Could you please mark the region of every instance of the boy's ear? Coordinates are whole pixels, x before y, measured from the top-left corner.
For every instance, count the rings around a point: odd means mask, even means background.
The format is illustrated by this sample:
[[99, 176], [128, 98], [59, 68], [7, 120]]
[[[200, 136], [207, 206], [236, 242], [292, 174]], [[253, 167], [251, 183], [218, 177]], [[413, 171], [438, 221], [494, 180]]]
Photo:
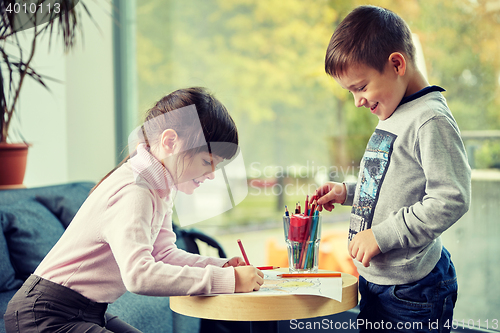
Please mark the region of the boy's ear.
[[406, 60], [403, 54], [399, 52], [395, 52], [390, 55], [388, 60], [389, 60], [391, 67], [397, 75], [403, 76], [405, 74], [406, 70], [406, 64], [407, 66]]
[[176, 144], [178, 140], [178, 136], [175, 130], [171, 129], [166, 129], [161, 135], [161, 145], [164, 150], [168, 153], [173, 153]]

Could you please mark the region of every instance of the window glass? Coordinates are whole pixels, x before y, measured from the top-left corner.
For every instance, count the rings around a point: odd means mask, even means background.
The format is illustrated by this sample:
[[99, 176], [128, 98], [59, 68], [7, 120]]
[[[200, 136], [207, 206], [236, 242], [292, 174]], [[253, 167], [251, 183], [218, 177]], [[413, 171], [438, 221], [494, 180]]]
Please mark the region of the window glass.
[[[139, 104], [141, 114], [165, 94], [179, 88], [191, 86], [206, 86], [225, 104], [238, 126], [241, 148], [249, 181], [248, 196], [233, 209], [222, 215], [198, 224], [201, 228], [213, 226], [223, 227], [226, 232], [237, 225], [264, 229], [273, 226], [278, 228], [285, 205], [293, 206], [329, 179], [340, 181], [356, 177], [366, 144], [378, 120], [364, 108], [357, 109], [350, 94], [338, 86], [324, 71], [324, 57], [329, 40], [336, 26], [355, 7], [364, 3], [360, 1], [246, 0], [142, 0], [137, 2], [137, 57]], [[442, 237], [450, 250], [459, 274], [460, 296], [455, 318], [459, 320], [474, 320], [474, 327], [491, 328], [500, 311], [500, 288], [494, 278], [499, 275], [500, 229], [498, 222], [500, 194], [500, 68], [500, 0], [452, 0], [428, 1], [374, 0], [369, 3], [391, 9], [405, 19], [421, 45], [426, 74], [430, 83], [446, 88], [444, 95], [462, 132], [470, 163], [474, 169], [472, 206], [470, 212]], [[349, 207], [337, 207], [332, 214], [323, 217], [326, 226], [329, 221], [347, 229]]]

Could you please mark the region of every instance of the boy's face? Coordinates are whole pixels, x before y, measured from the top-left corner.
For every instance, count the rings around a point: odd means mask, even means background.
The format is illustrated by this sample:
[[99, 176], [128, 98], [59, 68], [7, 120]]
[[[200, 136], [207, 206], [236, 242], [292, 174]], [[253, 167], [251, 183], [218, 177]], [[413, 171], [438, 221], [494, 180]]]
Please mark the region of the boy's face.
[[401, 68], [390, 61], [388, 61], [384, 70], [382, 73], [371, 67], [364, 65], [353, 65], [349, 67], [345, 74], [334, 79], [344, 88], [348, 90], [353, 94], [355, 106], [358, 107], [364, 106], [367, 108], [381, 120], [389, 118], [395, 110], [404, 96], [406, 89], [406, 85], [403, 80], [404, 70], [401, 74]]

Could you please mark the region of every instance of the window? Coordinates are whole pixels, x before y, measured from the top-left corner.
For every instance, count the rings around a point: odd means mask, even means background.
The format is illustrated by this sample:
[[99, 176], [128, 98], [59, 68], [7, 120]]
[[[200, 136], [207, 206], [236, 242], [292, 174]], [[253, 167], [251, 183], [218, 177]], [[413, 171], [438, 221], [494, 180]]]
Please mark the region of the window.
[[[292, 205], [314, 191], [318, 185], [329, 179], [342, 180], [357, 176], [358, 166], [368, 140], [378, 120], [365, 110], [355, 108], [351, 96], [324, 73], [324, 57], [327, 44], [336, 26], [360, 1], [301, 1], [201, 0], [189, 1], [137, 0], [137, 59], [139, 108], [142, 113], [166, 93], [182, 87], [201, 86], [209, 88], [227, 107], [238, 126], [242, 151], [249, 180], [249, 194], [235, 209], [197, 225], [225, 239], [221, 231], [237, 225], [265, 228], [274, 227], [278, 229], [284, 204]], [[497, 318], [500, 308], [500, 288], [495, 280], [499, 274], [500, 228], [498, 223], [500, 194], [500, 59], [500, 0], [463, 0], [417, 1], [379, 0], [370, 3], [391, 9], [405, 19], [421, 44], [429, 82], [446, 88], [444, 95], [461, 129], [471, 164], [474, 168], [472, 205], [469, 213], [443, 235], [444, 242], [451, 252], [458, 272], [460, 288], [455, 318], [461, 320], [474, 319], [475, 327]], [[329, 220], [333, 228], [347, 228], [349, 207], [338, 207], [333, 214], [323, 217], [325, 230]]]

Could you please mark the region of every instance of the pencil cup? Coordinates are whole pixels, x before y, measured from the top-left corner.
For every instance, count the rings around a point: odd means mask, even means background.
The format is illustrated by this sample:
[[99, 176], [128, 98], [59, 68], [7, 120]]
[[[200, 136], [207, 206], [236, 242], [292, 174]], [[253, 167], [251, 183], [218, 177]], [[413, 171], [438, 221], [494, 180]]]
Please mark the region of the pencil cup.
[[300, 214], [296, 214], [291, 216], [284, 216], [283, 219], [285, 240], [287, 245], [289, 269], [290, 273], [297, 273], [301, 272], [314, 273], [318, 272], [318, 266], [319, 250], [321, 231], [321, 217], [318, 213], [313, 217], [307, 217]]

